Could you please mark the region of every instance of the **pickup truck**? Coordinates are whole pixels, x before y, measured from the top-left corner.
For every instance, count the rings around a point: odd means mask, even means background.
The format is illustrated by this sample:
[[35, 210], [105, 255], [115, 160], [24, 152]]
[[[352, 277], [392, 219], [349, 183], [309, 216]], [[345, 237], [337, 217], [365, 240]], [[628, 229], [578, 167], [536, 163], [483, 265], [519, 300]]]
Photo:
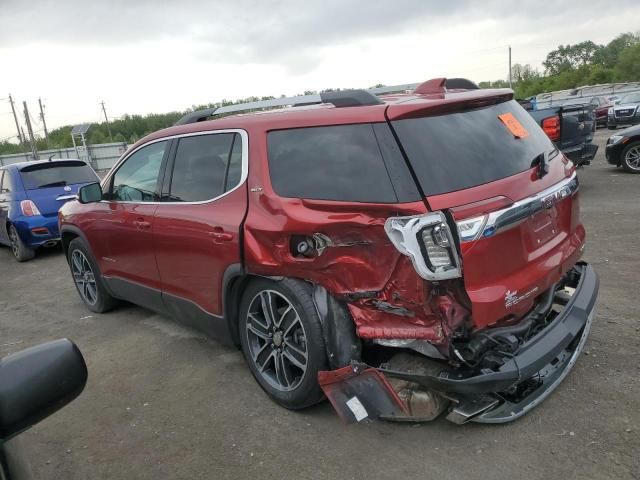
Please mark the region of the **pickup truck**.
[[598, 146], [592, 143], [593, 138], [596, 127], [596, 121], [595, 108], [590, 104], [562, 106], [533, 110], [529, 102], [519, 102], [539, 124], [558, 149], [562, 151], [576, 166], [589, 165], [598, 150]]

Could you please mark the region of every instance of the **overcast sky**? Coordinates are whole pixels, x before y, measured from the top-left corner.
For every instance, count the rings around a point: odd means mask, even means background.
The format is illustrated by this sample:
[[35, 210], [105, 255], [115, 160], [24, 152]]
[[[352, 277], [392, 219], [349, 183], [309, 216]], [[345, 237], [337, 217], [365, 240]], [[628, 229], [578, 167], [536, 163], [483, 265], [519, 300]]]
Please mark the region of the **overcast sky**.
[[110, 119], [129, 113], [147, 113], [186, 109], [192, 105], [256, 95], [288, 95], [331, 87], [366, 87], [381, 83], [389, 85], [416, 82], [438, 76], [467, 77], [477, 81], [507, 78], [507, 45], [513, 45], [513, 63], [529, 63], [539, 68], [547, 53], [558, 45], [590, 39], [597, 43], [607, 43], [619, 33], [638, 30], [640, 15], [639, 0], [581, 0], [577, 2], [511, 1], [355, 0], [262, 1], [247, 0], [221, 1], [211, 0], [0, 0], [0, 141], [16, 134], [7, 97], [10, 92], [18, 103], [22, 121], [22, 100], [27, 100], [37, 131], [43, 129], [38, 119], [37, 98], [42, 97], [49, 129], [68, 124], [101, 120], [100, 101], [104, 99]]

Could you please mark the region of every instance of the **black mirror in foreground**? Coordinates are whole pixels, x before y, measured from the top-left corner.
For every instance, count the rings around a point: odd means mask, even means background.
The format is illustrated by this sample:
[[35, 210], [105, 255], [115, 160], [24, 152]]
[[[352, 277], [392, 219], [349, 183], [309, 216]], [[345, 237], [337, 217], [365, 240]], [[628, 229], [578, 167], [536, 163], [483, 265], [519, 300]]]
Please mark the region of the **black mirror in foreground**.
[[78, 201], [83, 204], [94, 203], [101, 201], [103, 197], [103, 193], [101, 187], [99, 183], [91, 183], [80, 188], [78, 192]]
[[87, 380], [87, 368], [81, 352], [75, 344], [67, 339], [60, 339], [29, 348], [6, 357], [0, 360], [0, 444], [37, 423], [62, 408], [78, 396], [83, 390]]

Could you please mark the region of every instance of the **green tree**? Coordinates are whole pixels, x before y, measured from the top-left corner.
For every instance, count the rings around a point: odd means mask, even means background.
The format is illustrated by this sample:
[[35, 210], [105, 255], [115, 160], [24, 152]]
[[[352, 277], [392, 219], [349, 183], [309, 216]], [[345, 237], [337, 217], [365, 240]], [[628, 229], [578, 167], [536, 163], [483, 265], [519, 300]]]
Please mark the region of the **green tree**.
[[553, 75], [585, 65], [590, 64], [596, 52], [603, 48], [602, 44], [597, 46], [594, 42], [590, 41], [584, 41], [574, 45], [560, 45], [557, 49], [550, 52], [543, 63], [547, 73]]
[[640, 43], [636, 43], [635, 45], [627, 47], [620, 53], [618, 62], [615, 67], [616, 75], [617, 79], [623, 81], [636, 81], [640, 80]]
[[639, 43], [640, 41], [640, 35], [628, 32], [618, 36], [604, 47], [595, 52], [592, 60], [594, 64], [602, 66], [602, 67], [612, 69], [618, 62], [619, 57], [623, 50]]

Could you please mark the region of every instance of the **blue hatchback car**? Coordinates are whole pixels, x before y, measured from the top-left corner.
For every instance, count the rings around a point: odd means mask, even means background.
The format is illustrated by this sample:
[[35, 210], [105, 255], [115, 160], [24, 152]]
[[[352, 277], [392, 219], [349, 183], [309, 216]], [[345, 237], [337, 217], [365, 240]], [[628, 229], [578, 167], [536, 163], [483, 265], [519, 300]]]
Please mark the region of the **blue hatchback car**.
[[33, 258], [36, 248], [43, 246], [54, 246], [60, 239], [57, 215], [59, 208], [67, 201], [75, 199], [79, 188], [87, 184], [99, 181], [97, 174], [88, 164], [80, 160], [54, 160], [52, 161], [37, 161], [18, 163], [0, 167], [0, 243], [10, 246], [17, 261], [22, 262]]

